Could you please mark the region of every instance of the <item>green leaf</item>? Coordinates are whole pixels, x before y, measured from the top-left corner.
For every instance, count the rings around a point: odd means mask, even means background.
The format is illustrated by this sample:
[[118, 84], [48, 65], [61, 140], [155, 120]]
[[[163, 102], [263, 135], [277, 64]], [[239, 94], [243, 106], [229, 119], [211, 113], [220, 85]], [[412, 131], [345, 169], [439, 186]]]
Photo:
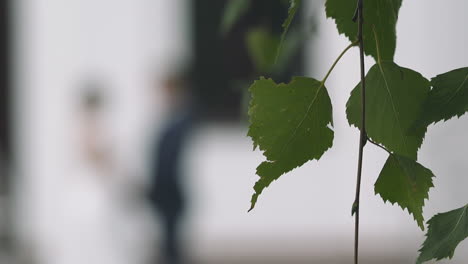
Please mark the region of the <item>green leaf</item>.
[[298, 29], [294, 29], [289, 31], [288, 37], [283, 41], [280, 53], [277, 53], [275, 64], [273, 71], [281, 73], [288, 69], [288, 65], [290, 68], [293, 58], [299, 54], [304, 42], [309, 38], [309, 34]]
[[427, 237], [420, 250], [420, 254], [417, 260], [417, 264], [433, 259], [439, 260], [445, 258], [452, 258], [457, 245], [462, 241], [468, 237], [468, 204], [463, 207], [444, 213], [438, 214], [431, 218], [428, 222], [429, 227], [426, 235]]
[[455, 116], [460, 117], [468, 111], [468, 67], [454, 70], [437, 76], [430, 81], [433, 87], [428, 96], [423, 108], [424, 110], [421, 115], [420, 119], [416, 123], [416, 127], [426, 126], [426, 127], [432, 123], [436, 123], [442, 120], [445, 121]]
[[413, 214], [414, 218], [421, 229], [424, 230], [424, 219], [422, 213], [423, 212], [424, 200], [428, 198], [429, 189], [433, 186], [432, 180], [433, 174], [430, 170], [413, 160], [399, 155], [391, 154], [388, 158], [375, 184], [375, 193], [380, 195], [385, 202], [389, 200], [392, 204], [396, 203], [404, 209], [408, 209], [409, 213]]
[[282, 28], [283, 26], [283, 31], [281, 36], [277, 51], [277, 53], [276, 57], [278, 57], [284, 41], [285, 37], [294, 18], [300, 5], [301, 1], [302, 0], [290, 0], [290, 6], [288, 11], [288, 15], [286, 19], [283, 23]]
[[293, 57], [297, 54], [301, 47], [301, 43], [307, 38], [307, 35], [297, 30], [291, 31], [287, 39], [284, 40], [282, 51], [276, 58], [280, 40], [280, 36], [271, 32], [264, 27], [256, 27], [249, 30], [246, 35], [246, 44], [249, 55], [257, 70], [262, 73], [280, 73], [285, 70]]
[[[380, 44], [380, 55], [382, 60], [388, 60], [393, 61], [396, 45], [396, 27], [399, 10], [401, 6], [402, 0], [373, 0], [369, 1], [365, 1], [363, 8], [363, 14], [364, 18], [363, 31], [364, 48], [365, 54], [373, 56], [376, 61], [378, 60], [376, 42]], [[358, 26], [352, 20], [357, 4], [357, 0], [326, 0], [326, 16], [334, 19], [340, 34], [344, 34], [353, 43], [357, 38], [357, 32]], [[376, 41], [375, 36], [379, 39]]]
[[250, 4], [250, 0], [230, 0], [227, 4], [224, 10], [223, 18], [221, 22], [221, 33], [224, 34], [228, 33], [236, 22], [248, 11]]
[[282, 175], [307, 162], [314, 159], [318, 160], [332, 145], [334, 134], [333, 130], [329, 127], [332, 123], [332, 105], [327, 91], [322, 82], [306, 77], [296, 77], [288, 84], [281, 83], [277, 84], [271, 79], [262, 78], [253, 83], [249, 90], [252, 95], [249, 112], [250, 120], [248, 135], [253, 139], [254, 149], [258, 146], [267, 159], [257, 167], [257, 175], [261, 177], [256, 183], [254, 187], [255, 192], [252, 197], [250, 211], [254, 208], [258, 198], [262, 191]]
[[[422, 75], [412, 70], [401, 67], [392, 62], [382, 62], [371, 67], [365, 79], [366, 81], [366, 129], [368, 136], [378, 143], [382, 144], [392, 151], [398, 154], [403, 155], [416, 160], [417, 156], [417, 151], [421, 145], [426, 131], [425, 127], [419, 129], [413, 133], [409, 133], [409, 129], [421, 112], [423, 102], [426, 98], [429, 91], [429, 81], [425, 79]], [[347, 103], [347, 116], [349, 124], [361, 128], [361, 86], [359, 83], [351, 93], [351, 95]]]
[[250, 57], [254, 63], [255, 67], [261, 72], [271, 72], [274, 66], [276, 58], [277, 51], [279, 44], [280, 40], [279, 36], [273, 34], [266, 29], [262, 27], [257, 27], [259, 28], [254, 28], [248, 31], [246, 37], [247, 50], [248, 50]]

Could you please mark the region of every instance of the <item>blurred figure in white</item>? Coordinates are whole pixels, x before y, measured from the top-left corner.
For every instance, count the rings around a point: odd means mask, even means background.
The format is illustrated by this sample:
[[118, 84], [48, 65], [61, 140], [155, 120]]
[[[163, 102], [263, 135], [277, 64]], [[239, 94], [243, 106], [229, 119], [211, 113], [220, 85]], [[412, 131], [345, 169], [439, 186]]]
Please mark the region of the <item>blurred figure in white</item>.
[[134, 263], [129, 259], [131, 255], [125, 248], [122, 225], [125, 220], [125, 212], [122, 206], [122, 172], [118, 169], [110, 133], [106, 131], [105, 120], [106, 97], [97, 83], [88, 83], [79, 98], [78, 115], [76, 120], [77, 144], [78, 149], [73, 169], [64, 175], [57, 196], [55, 221], [50, 223], [53, 236], [47, 241], [48, 245], [43, 249], [47, 252], [40, 252], [40, 263], [47, 264], [123, 264]]

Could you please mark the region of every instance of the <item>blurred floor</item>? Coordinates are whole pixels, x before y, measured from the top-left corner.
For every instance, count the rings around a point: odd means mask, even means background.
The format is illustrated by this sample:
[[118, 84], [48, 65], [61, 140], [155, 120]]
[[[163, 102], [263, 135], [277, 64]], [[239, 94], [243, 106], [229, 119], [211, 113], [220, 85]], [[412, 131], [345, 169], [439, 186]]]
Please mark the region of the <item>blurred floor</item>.
[[[319, 258], [315, 259], [309, 258], [294, 258], [296, 259], [288, 258], [258, 258], [235, 258], [231, 259], [227, 258], [223, 258], [215, 259], [217, 258], [204, 259], [198, 263], [211, 264], [267, 264], [331, 264], [335, 264], [352, 263], [352, 257], [341, 257]], [[369, 258], [363, 258], [359, 259], [361, 264], [393, 264], [414, 263], [411, 258], [397, 257], [387, 258], [383, 257]]]

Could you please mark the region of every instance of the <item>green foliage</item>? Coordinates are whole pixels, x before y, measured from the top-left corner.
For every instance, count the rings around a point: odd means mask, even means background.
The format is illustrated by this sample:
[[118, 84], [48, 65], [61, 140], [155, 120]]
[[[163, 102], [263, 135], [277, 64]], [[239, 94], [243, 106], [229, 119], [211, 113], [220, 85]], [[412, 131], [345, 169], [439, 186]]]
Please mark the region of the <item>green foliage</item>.
[[322, 82], [307, 77], [296, 77], [288, 84], [276, 84], [273, 80], [262, 78], [256, 81], [249, 89], [252, 95], [249, 112], [251, 124], [248, 133], [254, 143], [254, 148], [258, 146], [267, 159], [258, 166], [257, 173], [260, 177], [254, 187], [255, 192], [252, 198], [250, 211], [254, 207], [261, 192], [283, 174], [313, 159], [319, 159], [332, 145], [334, 133], [329, 127], [332, 123], [332, 105], [327, 91]]
[[[432, 184], [433, 172], [417, 162], [417, 155], [427, 129], [430, 124], [465, 114], [468, 110], [468, 68], [457, 69], [437, 76], [430, 82], [417, 71], [401, 67], [393, 62], [396, 45], [396, 25], [402, 0], [366, 0], [364, 6], [363, 40], [365, 54], [373, 56], [377, 63], [371, 67], [365, 77], [366, 87], [365, 133], [361, 143], [369, 142], [385, 149], [389, 156], [375, 184], [375, 193], [380, 195], [385, 202], [396, 203], [412, 215], [420, 228], [424, 229], [423, 208]], [[358, 26], [352, 21], [358, 0], [327, 0], [325, 6], [327, 16], [335, 20], [338, 31], [348, 37], [352, 44], [341, 53], [322, 82], [306, 77], [296, 77], [288, 84], [277, 84], [271, 79], [261, 78], [253, 83], [249, 90], [252, 96], [249, 109], [250, 125], [248, 135], [253, 139], [254, 149], [258, 146], [266, 158], [257, 168], [257, 175], [261, 178], [255, 183], [250, 210], [254, 208], [259, 196], [266, 187], [286, 173], [313, 159], [317, 160], [332, 146], [334, 134], [332, 128], [332, 107], [325, 83], [331, 72], [346, 51], [359, 42], [357, 36]], [[451, 258], [457, 245], [468, 236], [468, 205], [453, 211], [437, 215], [428, 221], [429, 228], [417, 264], [433, 259]], [[260, 28], [250, 31], [247, 38], [247, 44], [251, 57], [260, 71], [267, 72], [274, 70], [278, 54], [290, 26], [299, 8], [300, 0], [290, 0], [290, 6], [281, 36], [275, 36]], [[362, 129], [362, 88], [360, 82], [351, 92], [346, 111], [349, 124]], [[359, 211], [359, 198], [352, 205], [352, 215]]]
[[[250, 58], [254, 64], [256, 70], [261, 73], [270, 73], [275, 74], [282, 73], [286, 68], [290, 60], [297, 52], [301, 46], [303, 41], [307, 39], [306, 33], [296, 30], [289, 30], [302, 0], [275, 0], [280, 2], [285, 6], [289, 5], [288, 13], [282, 25], [283, 29], [281, 34], [273, 33], [270, 28], [262, 24], [250, 29], [246, 32], [245, 39], [246, 46]], [[229, 0], [225, 6], [223, 18], [221, 22], [220, 32], [224, 34], [228, 33], [232, 28], [249, 10], [253, 5], [250, 0]]]
[[248, 30], [246, 37], [246, 44], [249, 55], [257, 70], [262, 73], [279, 73], [283, 72], [289, 64], [289, 62], [293, 56], [297, 53], [301, 46], [301, 42], [307, 37], [303, 33], [296, 30], [290, 32], [288, 38], [283, 41], [281, 52], [279, 54], [278, 52], [280, 40], [280, 36], [271, 32], [264, 27], [256, 27]]
[[392, 204], [397, 203], [404, 209], [408, 209], [409, 213], [413, 214], [414, 218], [421, 229], [424, 230], [424, 219], [422, 213], [422, 209], [424, 205], [424, 200], [428, 198], [428, 193], [430, 188], [433, 187], [432, 180], [433, 174], [430, 170], [413, 160], [400, 155], [390, 154], [375, 184], [375, 193], [380, 195], [385, 202], [389, 200]]
[[278, 46], [277, 54], [277, 58], [279, 53], [287, 33], [292, 22], [296, 14], [301, 2], [301, 0], [290, 0], [290, 6], [288, 11], [288, 15], [282, 26], [283, 28], [283, 32], [281, 36], [280, 42]]
[[468, 204], [463, 207], [448, 212], [435, 215], [435, 216], [428, 221], [429, 226], [426, 240], [420, 250], [420, 254], [417, 260], [417, 264], [433, 259], [439, 260], [445, 258], [452, 258], [454, 254], [455, 249], [459, 243], [468, 237]]
[[233, 26], [238, 20], [241, 17], [248, 11], [250, 4], [250, 0], [230, 0], [227, 4], [227, 5], [224, 11], [223, 19], [221, 23], [221, 29], [220, 29], [223, 34], [225, 34], [230, 31]]
[[[380, 47], [380, 53], [381, 59], [393, 61], [396, 45], [396, 26], [398, 15], [402, 0], [371, 0], [365, 1], [363, 14], [364, 18], [363, 32], [364, 48], [365, 54], [373, 56], [376, 61], [378, 57], [376, 43], [380, 43], [385, 44]], [[356, 41], [357, 31], [357, 25], [352, 21], [353, 15], [356, 9], [357, 0], [326, 0], [326, 16], [334, 19], [340, 34], [344, 34], [352, 42]], [[378, 39], [376, 40], [375, 35]]]
[[262, 27], [250, 29], [247, 34], [246, 39], [247, 47], [249, 54], [257, 69], [261, 72], [271, 72], [275, 65], [276, 56], [280, 41], [280, 39], [277, 35], [273, 34], [264, 28]]
[[[366, 77], [366, 127], [368, 136], [377, 142], [382, 144], [395, 153], [414, 159], [416, 159], [418, 150], [422, 143], [425, 132], [425, 128], [420, 129], [415, 133], [409, 133], [409, 129], [421, 112], [422, 105], [429, 91], [429, 81], [425, 79], [422, 75], [412, 70], [401, 67], [392, 62], [382, 62], [371, 67]], [[347, 103], [347, 116], [349, 124], [361, 128], [361, 93], [360, 84], [358, 84], [351, 93], [351, 96]]]
[[422, 111], [420, 119], [417, 122], [416, 128], [427, 126], [432, 123], [435, 123], [444, 120], [445, 121], [455, 116], [459, 117], [468, 111], [468, 67], [451, 71], [437, 76], [431, 80], [433, 88], [430, 92], [428, 97], [424, 105], [424, 111]]

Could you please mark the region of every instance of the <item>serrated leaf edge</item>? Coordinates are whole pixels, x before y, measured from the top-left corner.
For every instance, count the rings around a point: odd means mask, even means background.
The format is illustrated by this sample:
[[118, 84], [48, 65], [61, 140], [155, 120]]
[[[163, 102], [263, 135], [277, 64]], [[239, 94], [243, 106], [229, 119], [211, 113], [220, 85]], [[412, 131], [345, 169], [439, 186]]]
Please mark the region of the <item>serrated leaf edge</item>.
[[[459, 225], [462, 218], [466, 212], [466, 211], [468, 208], [468, 204], [467, 204], [463, 207], [462, 213], [461, 213], [456, 225], [450, 233], [444, 240], [448, 237], [452, 235], [452, 234], [458, 226]], [[445, 214], [443, 213], [438, 213], [429, 220], [427, 222], [428, 226], [428, 230], [429, 230], [432, 223], [433, 220], [434, 222], [434, 218], [440, 215]], [[421, 264], [429, 260], [420, 261], [421, 256], [421, 254], [420, 254], [416, 262], [416, 264]], [[423, 244], [421, 249], [417, 250], [422, 253], [422, 251], [427, 242], [427, 239], [425, 240]], [[446, 258], [448, 258], [446, 257], [435, 257], [436, 260], [440, 260]], [[452, 254], [448, 256], [448, 257], [450, 260], [453, 256], [454, 251]], [[427, 233], [426, 232], [425, 236], [428, 237], [429, 234]], [[449, 211], [450, 212], [445, 212], [447, 213], [451, 212]], [[433, 258], [430, 259], [434, 259], [434, 256]], [[439, 246], [441, 244], [440, 242]], [[440, 246], [437, 247], [440, 248]], [[458, 209], [453, 209], [456, 210]]]
[[[321, 90], [324, 86], [324, 81], [320, 81], [319, 80], [320, 84], [314, 97], [308, 107], [306, 112], [300, 122], [296, 127], [291, 137], [288, 141], [282, 148], [281, 153], [282, 153], [284, 149], [295, 137], [298, 131], [304, 122], [307, 118], [318, 95]], [[271, 78], [266, 78], [262, 75], [259, 80], [255, 80], [253, 84], [249, 88], [249, 92], [251, 89], [258, 81], [266, 80], [271, 81], [277, 86], [284, 85], [290, 85], [298, 78], [306, 78], [311, 79], [317, 81], [316, 79], [309, 77], [303, 77], [297, 76], [293, 77], [291, 81], [288, 83], [281, 82], [277, 83]], [[259, 192], [254, 192], [251, 199], [251, 206], [248, 212], [254, 209], [259, 196], [263, 191]], [[279, 179], [279, 177], [297, 168], [302, 166], [310, 160], [309, 160], [295, 167], [290, 170], [283, 173], [276, 178], [271, 181], [268, 185], [265, 185], [264, 189], [270, 186], [270, 184]], [[329, 147], [325, 149], [323, 153], [316, 159], [311, 159], [314, 160], [319, 160], [333, 145], [333, 141]], [[331, 121], [327, 125], [330, 130], [333, 131], [332, 126], [333, 128], [333, 115], [331, 115], [330, 118]], [[262, 152], [266, 150], [254, 142], [254, 151], [258, 146]], [[258, 167], [265, 162], [270, 163], [275, 162], [267, 159], [267, 160], [262, 162], [257, 168], [256, 174], [258, 175]], [[257, 183], [262, 180], [261, 176], [260, 179], [255, 183], [254, 188]], [[249, 127], [253, 124], [249, 117], [249, 121], [251, 124]], [[249, 112], [252, 107], [250, 103]], [[328, 91], [327, 96], [329, 97]]]
[[[381, 193], [377, 192], [377, 190], [375, 190], [375, 183], [374, 186], [374, 192], [376, 196], [377, 194], [381, 197], [385, 205], [388, 201], [394, 207], [395, 203], [404, 211], [408, 211], [408, 214], [412, 215], [414, 220], [416, 221], [418, 226], [424, 231], [424, 216], [422, 215], [422, 220], [420, 221], [417, 219], [415, 214], [409, 210], [409, 208], [401, 205], [396, 201], [393, 202], [388, 199], [384, 198]], [[421, 208], [424, 208], [426, 199], [427, 200], [429, 200], [429, 190], [434, 187], [432, 180], [435, 176], [430, 169], [427, 168], [423, 166], [423, 168], [427, 169], [431, 174], [431, 182], [428, 191], [424, 196], [423, 199], [423, 203]], [[396, 158], [395, 154], [389, 154], [395, 158], [399, 164], [401, 164], [397, 157]], [[416, 159], [414, 161], [417, 163]], [[418, 163], [418, 164], [422, 166], [422, 165]], [[422, 213], [422, 209], [421, 212]]]

